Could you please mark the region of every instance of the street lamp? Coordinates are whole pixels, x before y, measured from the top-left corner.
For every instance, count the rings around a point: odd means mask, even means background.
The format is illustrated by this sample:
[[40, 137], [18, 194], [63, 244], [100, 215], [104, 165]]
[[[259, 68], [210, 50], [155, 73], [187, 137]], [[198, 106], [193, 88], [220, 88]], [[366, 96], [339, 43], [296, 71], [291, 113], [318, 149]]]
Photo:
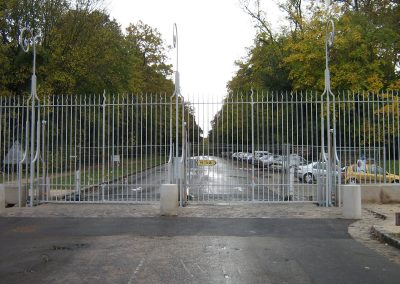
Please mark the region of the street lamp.
[[34, 137], [35, 129], [35, 99], [37, 99], [37, 94], [36, 90], [37, 88], [36, 84], [37, 80], [36, 75], [36, 44], [38, 44], [42, 36], [41, 30], [39, 29], [36, 30], [26, 27], [21, 30], [19, 39], [19, 43], [23, 51], [27, 53], [29, 50], [29, 46], [31, 45], [33, 49], [33, 61], [31, 83], [31, 94], [30, 98], [31, 102], [31, 137], [30, 170], [30, 187], [29, 191], [30, 197], [30, 206], [33, 207], [33, 193], [34, 175], [35, 171], [34, 167], [37, 157], [35, 157], [38, 152], [35, 154], [33, 150], [35, 145]]
[[[37, 98], [36, 93], [36, 44], [38, 44], [40, 39], [42, 38], [42, 34], [40, 29], [37, 29], [36, 33], [35, 30], [30, 28], [25, 27], [21, 30], [19, 39], [19, 43], [23, 51], [27, 53], [29, 50], [29, 46], [31, 45], [33, 49], [33, 63], [32, 70], [31, 91], [31, 98]], [[25, 36], [25, 34], [30, 34], [30, 36]]]
[[178, 32], [176, 23], [174, 23], [173, 26], [173, 45], [175, 49], [176, 47], [176, 72], [178, 72]]
[[178, 62], [179, 64], [178, 55], [178, 32], [176, 23], [174, 23], [173, 26], [173, 45], [175, 49], [176, 47], [176, 61], [175, 82], [175, 92], [174, 90], [176, 109], [176, 142], [175, 146], [176, 150], [176, 157], [177, 159], [179, 155], [178, 144], [179, 139], [178, 138], [178, 127], [179, 123], [178, 116], [178, 109], [180, 90], [180, 83], [179, 79]]
[[[327, 131], [325, 134], [324, 125], [324, 115], [325, 114], [321, 113], [321, 135], [322, 153], [323, 159], [326, 163], [327, 167], [327, 182], [325, 186], [325, 206], [330, 206], [331, 202], [331, 197], [333, 182], [332, 173], [332, 169], [336, 169], [334, 162], [337, 158], [336, 159], [335, 126], [335, 116], [333, 116], [333, 126], [331, 130], [330, 113], [330, 96], [332, 96], [334, 101], [334, 96], [331, 90], [331, 83], [329, 65], [329, 52], [333, 45], [335, 32], [334, 23], [332, 19], [328, 19], [326, 26], [325, 53], [325, 60], [326, 66], [324, 74], [325, 87], [321, 97], [323, 102], [324, 95], [326, 95], [326, 104], [327, 110], [326, 114], [327, 120]], [[325, 150], [325, 144], [324, 137], [327, 132], [327, 148], [328, 154], [326, 157]], [[325, 0], [325, 6], [328, 14], [330, 4], [330, 0]], [[332, 150], [332, 145], [334, 149], [334, 153]], [[322, 113], [324, 108], [321, 108]]]

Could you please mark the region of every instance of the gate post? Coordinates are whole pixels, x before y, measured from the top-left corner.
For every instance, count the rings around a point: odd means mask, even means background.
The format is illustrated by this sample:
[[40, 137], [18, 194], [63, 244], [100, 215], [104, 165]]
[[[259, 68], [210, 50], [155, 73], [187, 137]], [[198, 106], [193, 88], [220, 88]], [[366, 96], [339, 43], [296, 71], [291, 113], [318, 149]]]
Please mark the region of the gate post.
[[[332, 188], [333, 184], [332, 180], [332, 176], [334, 173], [332, 170], [333, 161], [337, 159], [333, 159], [332, 146], [334, 143], [331, 142], [336, 138], [331, 134], [335, 134], [334, 130], [331, 127], [330, 121], [331, 117], [330, 108], [330, 96], [334, 96], [331, 90], [330, 80], [329, 59], [329, 49], [332, 47], [334, 38], [334, 24], [333, 20], [329, 20], [326, 26], [325, 54], [326, 67], [324, 73], [325, 81], [325, 86], [324, 91], [321, 96], [321, 148], [323, 160], [326, 164], [326, 171], [325, 196], [324, 204], [326, 207], [331, 206], [332, 198]], [[327, 119], [327, 128], [325, 133], [324, 129], [324, 95], [326, 96], [326, 107], [327, 111], [326, 115]], [[327, 155], [325, 152], [325, 135], [327, 135]], [[335, 169], [335, 165], [333, 168]]]
[[106, 154], [105, 147], [105, 122], [106, 116], [105, 118], [106, 108], [106, 92], [104, 89], [103, 95], [102, 114], [102, 183], [101, 187], [102, 191], [102, 201], [104, 202], [104, 193], [105, 175], [105, 158]]
[[[19, 43], [22, 48], [24, 52], [28, 52], [30, 44], [32, 45], [33, 51], [33, 63], [31, 81], [31, 97], [30, 95], [31, 103], [31, 138], [30, 161], [30, 186], [29, 190], [30, 198], [30, 207], [33, 207], [33, 197], [35, 168], [35, 164], [37, 156], [39, 149], [37, 149], [36, 155], [34, 152], [35, 136], [35, 99], [37, 99], [36, 88], [36, 45], [39, 41], [42, 36], [40, 28], [36, 30], [26, 27], [21, 30], [19, 39]], [[25, 32], [30, 32], [30, 40], [24, 37]], [[39, 132], [41, 127], [38, 124]], [[39, 147], [39, 145], [36, 146]]]
[[254, 201], [255, 193], [255, 149], [254, 126], [254, 98], [253, 96], [254, 92], [252, 88], [251, 93], [251, 114], [252, 140], [252, 201]]

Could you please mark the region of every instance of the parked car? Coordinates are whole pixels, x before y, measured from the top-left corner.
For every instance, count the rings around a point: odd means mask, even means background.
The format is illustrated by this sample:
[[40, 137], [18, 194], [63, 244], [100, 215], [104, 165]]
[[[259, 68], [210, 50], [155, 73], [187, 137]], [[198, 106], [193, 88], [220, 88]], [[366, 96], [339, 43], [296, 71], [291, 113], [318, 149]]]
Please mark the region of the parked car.
[[247, 155], [245, 157], [245, 161], [248, 163], [253, 163], [254, 159], [253, 158], [253, 154], [251, 153], [247, 153]]
[[255, 159], [258, 159], [264, 156], [268, 155], [272, 155], [273, 154], [267, 151], [256, 151], [254, 152], [255, 156]]
[[247, 161], [247, 158], [250, 153], [244, 152], [235, 152], [237, 153], [233, 153], [232, 158], [232, 159], [237, 160], [243, 160]]
[[254, 151], [254, 157], [255, 155], [254, 159], [251, 160], [252, 163], [258, 166], [259, 164], [259, 159], [263, 157], [271, 155], [271, 153], [267, 151]]
[[345, 175], [345, 183], [379, 183], [384, 182], [386, 177], [386, 182], [393, 183], [400, 183], [400, 176], [391, 173], [385, 172], [383, 168], [377, 165], [373, 164], [366, 164], [365, 167], [359, 167], [355, 164], [351, 164], [353, 165], [348, 166]]
[[[327, 172], [326, 166], [326, 162], [313, 162], [307, 165], [297, 166], [295, 169], [294, 175], [299, 179], [299, 181], [310, 184], [317, 181], [317, 178], [322, 175], [322, 176], [326, 176]], [[336, 176], [338, 176], [338, 172], [341, 172], [341, 169], [335, 171]]]
[[[274, 160], [270, 167], [274, 169], [283, 170], [285, 170], [287, 167], [288, 156], [281, 156], [280, 157]], [[289, 167], [296, 167], [307, 164], [307, 161], [303, 158], [300, 156], [296, 154], [290, 154], [289, 159]]]
[[257, 162], [258, 167], [269, 167], [274, 161], [280, 157], [279, 155], [267, 154], [269, 155], [265, 155], [259, 158]]
[[235, 160], [239, 160], [239, 157], [244, 153], [240, 152], [236, 152], [232, 154], [232, 159]]
[[252, 154], [247, 152], [244, 152], [242, 158], [240, 158], [244, 161], [248, 162], [252, 160]]

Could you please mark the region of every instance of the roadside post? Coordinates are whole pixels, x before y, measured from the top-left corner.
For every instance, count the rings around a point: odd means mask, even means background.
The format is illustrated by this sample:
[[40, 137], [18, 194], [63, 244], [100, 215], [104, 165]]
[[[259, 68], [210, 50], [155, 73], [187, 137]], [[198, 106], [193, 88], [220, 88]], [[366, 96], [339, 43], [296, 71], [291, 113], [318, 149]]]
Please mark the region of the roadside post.
[[[173, 47], [176, 48], [176, 60], [175, 83], [175, 91], [171, 98], [170, 107], [170, 154], [168, 162], [168, 184], [162, 184], [160, 187], [160, 215], [173, 216], [177, 215], [178, 205], [183, 206], [184, 204], [182, 199], [183, 195], [182, 193], [184, 184], [183, 181], [184, 170], [184, 165], [183, 161], [185, 157], [184, 152], [185, 150], [184, 145], [184, 126], [182, 126], [182, 157], [179, 157], [179, 102], [180, 90], [178, 64], [178, 32], [176, 22], [173, 25]], [[173, 146], [173, 130], [172, 109], [173, 111], [172, 103], [172, 99], [175, 95], [175, 143]], [[184, 119], [184, 115], [182, 115], [182, 119]], [[182, 109], [184, 110], [183, 104]]]
[[343, 205], [342, 209], [343, 217], [346, 219], [361, 219], [362, 214], [361, 201], [361, 189], [360, 185], [344, 185], [343, 187], [342, 185], [343, 191]]

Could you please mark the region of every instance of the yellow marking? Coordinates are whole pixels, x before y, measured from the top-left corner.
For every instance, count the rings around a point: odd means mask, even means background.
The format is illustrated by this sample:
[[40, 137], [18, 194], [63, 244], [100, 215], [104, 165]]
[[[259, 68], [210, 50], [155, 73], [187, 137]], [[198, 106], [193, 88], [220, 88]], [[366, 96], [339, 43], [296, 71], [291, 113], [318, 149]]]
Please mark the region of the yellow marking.
[[214, 166], [216, 165], [216, 161], [214, 160], [197, 160], [196, 164], [198, 165], [196, 166]]

